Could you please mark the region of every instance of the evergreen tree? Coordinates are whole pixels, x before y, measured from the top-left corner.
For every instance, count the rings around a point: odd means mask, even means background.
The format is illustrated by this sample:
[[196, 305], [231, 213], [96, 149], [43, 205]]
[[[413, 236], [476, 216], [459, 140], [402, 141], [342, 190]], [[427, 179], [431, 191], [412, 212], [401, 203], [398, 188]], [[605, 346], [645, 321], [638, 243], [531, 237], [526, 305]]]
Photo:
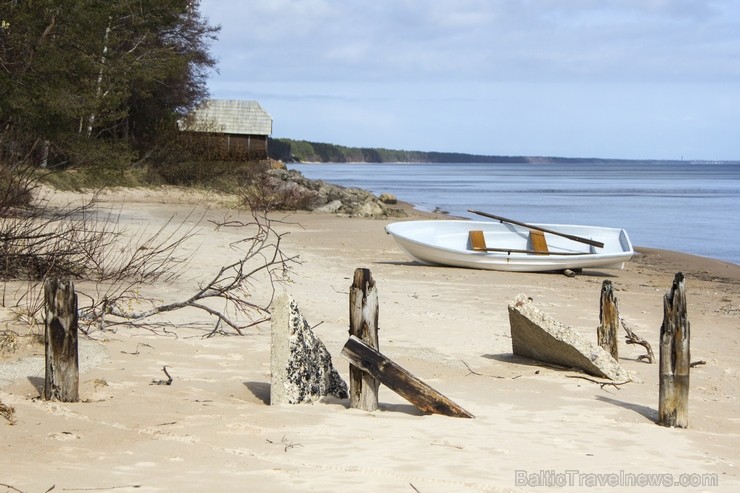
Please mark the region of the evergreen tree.
[[0, 1], [0, 160], [32, 158], [38, 163], [49, 153], [49, 161], [74, 165], [97, 164], [104, 160], [122, 165], [134, 159], [134, 150], [144, 155], [157, 143], [156, 132], [174, 125], [176, 120], [207, 97], [206, 76], [216, 63], [207, 49], [219, 31], [200, 17], [197, 0], [13, 0]]

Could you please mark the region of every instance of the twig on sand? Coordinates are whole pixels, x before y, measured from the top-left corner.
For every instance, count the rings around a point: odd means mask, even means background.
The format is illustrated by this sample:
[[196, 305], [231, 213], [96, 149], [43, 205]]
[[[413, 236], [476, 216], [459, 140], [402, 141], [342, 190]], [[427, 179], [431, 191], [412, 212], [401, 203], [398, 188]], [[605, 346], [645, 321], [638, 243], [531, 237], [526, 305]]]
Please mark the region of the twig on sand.
[[139, 348], [142, 346], [145, 346], [153, 349], [154, 348], [150, 345], [145, 343], [138, 343], [136, 347], [136, 348], [135, 352], [120, 351], [122, 352], [120, 353], [132, 355], [136, 355], [140, 354]]
[[492, 378], [503, 379], [508, 378], [503, 376], [493, 375], [483, 374], [475, 371], [463, 360], [461, 360], [464, 365], [465, 365], [469, 372], [468, 375], [472, 374], [474, 375], [487, 377]]
[[632, 380], [627, 380], [623, 382], [606, 382], [594, 379], [586, 376], [580, 375], [566, 375], [567, 378], [577, 378], [586, 380], [595, 383], [599, 384], [602, 390], [605, 386], [612, 386], [619, 390], [619, 387], [632, 382]]
[[708, 363], [704, 360], [696, 360], [698, 361], [691, 362], [689, 366], [692, 368], [698, 366], [705, 365]]
[[[107, 487], [99, 487], [77, 488], [63, 488], [62, 491], [104, 491], [117, 489], [130, 488], [141, 488], [141, 485], [136, 484], [132, 485], [113, 486]], [[47, 490], [47, 493], [51, 490]]]
[[[300, 444], [295, 444], [291, 441], [289, 442], [286, 437], [287, 436], [283, 436], [281, 440], [280, 444], [284, 446], [284, 451], [286, 452], [290, 449], [296, 447], [304, 447]], [[269, 439], [266, 439], [266, 442], [272, 444], [277, 443]]]
[[168, 373], [167, 368], [165, 365], [162, 369], [162, 370], [168, 378], [166, 379], [168, 380], [153, 380], [150, 385], [171, 385], [173, 381], [173, 380], [172, 376]]
[[9, 489], [20, 493], [24, 493], [23, 491], [10, 485], [4, 483], [0, 483], [0, 486], [5, 487]]
[[418, 493], [420, 493], [420, 489], [419, 491], [412, 483], [409, 483], [409, 484], [414, 491]]
[[[0, 416], [4, 417], [12, 425], [16, 423], [14, 415], [15, 411], [13, 407], [7, 405], [0, 401]], [[1, 486], [7, 486], [6, 484]]]

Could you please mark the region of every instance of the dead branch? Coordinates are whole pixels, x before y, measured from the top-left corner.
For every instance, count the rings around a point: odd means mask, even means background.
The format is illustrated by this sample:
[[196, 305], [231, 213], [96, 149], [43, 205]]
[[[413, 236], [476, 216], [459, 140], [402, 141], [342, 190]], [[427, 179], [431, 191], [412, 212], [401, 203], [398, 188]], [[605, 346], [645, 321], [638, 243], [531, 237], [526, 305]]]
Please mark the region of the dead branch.
[[638, 356], [638, 361], [646, 360], [647, 362], [651, 364], [655, 362], [655, 357], [652, 349], [649, 343], [645, 340], [635, 334], [622, 317], [620, 317], [619, 321], [626, 333], [625, 340], [626, 344], [636, 344], [641, 345], [647, 350], [647, 354]]
[[691, 362], [689, 366], [692, 368], [698, 366], [705, 365], [708, 363], [704, 360], [696, 360], [698, 361]]
[[[264, 322], [270, 319], [268, 308], [274, 296], [276, 283], [287, 280], [292, 263], [297, 262], [297, 256], [285, 256], [280, 247], [282, 236], [275, 231], [266, 217], [260, 217], [255, 212], [253, 223], [239, 223], [241, 227], [251, 227], [256, 229], [256, 233], [232, 245], [236, 249], [243, 246], [239, 259], [223, 267], [192, 295], [184, 300], [155, 306], [147, 310], [132, 311], [121, 308], [123, 297], [116, 299], [107, 299], [104, 309], [92, 313], [102, 319], [106, 314], [132, 321], [138, 321], [163, 313], [185, 308], [195, 308], [216, 317], [217, 323], [211, 334], [217, 333], [222, 322], [242, 336], [243, 330]], [[252, 283], [257, 276], [263, 276], [269, 281], [271, 292], [269, 300], [264, 305], [249, 301]], [[223, 308], [216, 309], [206, 303], [214, 300], [223, 303]], [[248, 322], [239, 322], [237, 316], [247, 316]], [[232, 221], [217, 226], [235, 226]]]

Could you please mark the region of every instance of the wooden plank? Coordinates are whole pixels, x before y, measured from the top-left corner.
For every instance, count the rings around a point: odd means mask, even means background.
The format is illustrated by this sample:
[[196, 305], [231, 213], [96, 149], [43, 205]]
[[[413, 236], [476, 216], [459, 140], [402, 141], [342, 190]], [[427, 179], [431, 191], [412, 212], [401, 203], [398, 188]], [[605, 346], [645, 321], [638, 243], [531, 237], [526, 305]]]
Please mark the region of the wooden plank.
[[[379, 349], [378, 330], [379, 304], [376, 284], [369, 269], [357, 268], [354, 273], [353, 282], [351, 286], [349, 299], [350, 323], [349, 334], [358, 338], [372, 348]], [[380, 382], [371, 375], [350, 364], [349, 372], [350, 376], [350, 407], [372, 412], [378, 409], [378, 391]]]
[[688, 428], [688, 412], [690, 357], [690, 326], [687, 316], [687, 306], [684, 283], [684, 275], [679, 272], [675, 276], [671, 290], [664, 297], [664, 317], [660, 334], [659, 375], [659, 424], [664, 426], [684, 428]]
[[438, 414], [454, 417], [473, 418], [474, 416], [451, 400], [435, 390], [389, 359], [354, 336], [350, 336], [342, 351], [342, 355], [357, 367], [377, 378], [380, 382], [404, 398], [425, 413]]

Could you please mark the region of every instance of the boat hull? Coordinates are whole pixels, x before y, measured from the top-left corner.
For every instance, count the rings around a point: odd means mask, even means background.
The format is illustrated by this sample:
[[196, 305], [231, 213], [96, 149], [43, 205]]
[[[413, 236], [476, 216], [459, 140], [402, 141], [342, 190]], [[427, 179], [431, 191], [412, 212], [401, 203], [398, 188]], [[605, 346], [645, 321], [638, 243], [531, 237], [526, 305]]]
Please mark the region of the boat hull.
[[550, 254], [539, 254], [508, 251], [500, 252], [476, 251], [471, 248], [468, 237], [471, 230], [483, 231], [488, 248], [519, 250], [530, 250], [529, 228], [506, 223], [482, 221], [431, 220], [426, 221], [407, 221], [392, 223], [386, 226], [386, 232], [391, 235], [402, 250], [414, 260], [422, 264], [505, 271], [538, 272], [594, 268], [609, 269], [621, 269], [634, 253], [631, 243], [626, 231], [616, 228], [574, 225], [537, 224], [532, 225], [605, 243], [602, 249], [549, 233], [544, 233]]

